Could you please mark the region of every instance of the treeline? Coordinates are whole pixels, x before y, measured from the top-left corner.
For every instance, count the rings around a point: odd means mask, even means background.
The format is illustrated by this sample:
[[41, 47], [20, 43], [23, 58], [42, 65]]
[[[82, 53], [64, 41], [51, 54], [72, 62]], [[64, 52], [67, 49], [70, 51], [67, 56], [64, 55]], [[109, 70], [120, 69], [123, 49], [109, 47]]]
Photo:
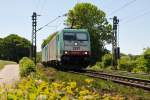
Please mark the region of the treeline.
[[[118, 70], [126, 71], [130, 72], [141, 73], [150, 73], [150, 48], [146, 48], [148, 49], [145, 49], [143, 53], [140, 55], [128, 55], [122, 54], [120, 60], [118, 60], [118, 67], [117, 65]], [[101, 69], [112, 69], [111, 63], [112, 61], [112, 56], [109, 52], [109, 54], [105, 54], [102, 58], [102, 61], [101, 62], [97, 62], [97, 63], [94, 67], [94, 68]]]
[[29, 57], [30, 53], [30, 49], [31, 45], [30, 41], [26, 39], [15, 34], [11, 34], [11, 35], [6, 36], [8, 37], [0, 38], [0, 59], [9, 60], [17, 62], [23, 57]]

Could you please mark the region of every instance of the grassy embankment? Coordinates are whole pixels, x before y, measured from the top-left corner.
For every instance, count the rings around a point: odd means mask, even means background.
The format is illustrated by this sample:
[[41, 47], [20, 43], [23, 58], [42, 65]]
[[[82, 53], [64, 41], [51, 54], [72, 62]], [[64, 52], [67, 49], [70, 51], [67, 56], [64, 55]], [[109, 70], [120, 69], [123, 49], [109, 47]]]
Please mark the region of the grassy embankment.
[[[140, 89], [128, 86], [126, 86], [114, 83], [110, 81], [107, 81], [99, 79], [94, 78], [94, 83], [91, 85], [100, 92], [105, 94], [106, 93], [110, 93], [116, 95], [114, 94], [118, 95], [116, 94], [122, 95], [126, 98], [132, 100], [130, 99], [148, 100], [150, 97], [150, 93], [147, 91]], [[48, 67], [44, 67], [38, 66], [39, 72], [43, 78], [44, 79], [49, 82], [51, 83], [51, 82], [59, 80], [67, 82], [70, 81], [74, 81], [78, 82], [79, 86], [82, 85], [80, 86], [84, 85], [84, 80], [89, 77], [83, 75], [79, 75], [66, 72], [58, 70], [54, 69], [56, 68]]]
[[113, 70], [105, 68], [107, 69], [100, 69], [92, 67], [93, 68], [88, 68], [96, 71], [100, 71], [105, 72], [111, 74], [120, 75], [129, 77], [133, 77], [138, 78], [150, 80], [150, 74], [142, 73], [133, 73], [125, 71], [117, 70]]
[[0, 69], [2, 69], [5, 65], [12, 64], [16, 64], [16, 62], [10, 61], [8, 61], [0, 60]]

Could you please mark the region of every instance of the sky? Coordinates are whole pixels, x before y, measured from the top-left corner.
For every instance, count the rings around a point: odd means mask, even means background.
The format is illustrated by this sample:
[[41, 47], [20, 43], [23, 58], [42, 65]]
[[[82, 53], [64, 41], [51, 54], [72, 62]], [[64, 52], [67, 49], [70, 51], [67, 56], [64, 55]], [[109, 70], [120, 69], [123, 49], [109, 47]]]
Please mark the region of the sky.
[[[118, 29], [119, 35], [119, 43], [120, 49], [122, 53], [138, 55], [138, 54], [142, 54], [144, 48], [150, 47], [150, 10], [149, 3], [150, 5], [150, 0], [0, 0], [0, 38], [6, 37], [8, 35], [13, 33], [31, 40], [32, 24], [32, 22], [31, 17], [33, 12], [37, 12], [38, 16], [37, 20], [38, 24], [37, 23], [37, 28], [39, 28], [58, 17], [66, 13], [75, 6], [75, 4], [82, 2], [86, 2], [94, 4], [94, 5], [105, 12], [109, 22], [112, 24], [112, 20], [113, 16], [117, 16], [120, 20], [119, 25], [119, 31]], [[55, 31], [58, 31], [64, 28], [64, 21], [67, 17], [62, 17], [50, 24], [48, 26], [37, 32], [37, 50], [40, 51], [41, 49], [41, 45], [42, 41]], [[107, 45], [106, 47], [111, 50], [111, 45]]]

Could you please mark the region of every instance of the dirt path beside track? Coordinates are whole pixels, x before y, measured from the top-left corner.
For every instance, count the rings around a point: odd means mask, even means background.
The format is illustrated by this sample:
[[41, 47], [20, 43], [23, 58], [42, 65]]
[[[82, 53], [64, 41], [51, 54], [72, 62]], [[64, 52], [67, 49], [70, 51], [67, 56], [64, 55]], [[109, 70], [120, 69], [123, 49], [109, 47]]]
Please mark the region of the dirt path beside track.
[[0, 84], [11, 84], [19, 80], [19, 65], [17, 64], [10, 64], [12, 65], [7, 65], [1, 70], [0, 71]]

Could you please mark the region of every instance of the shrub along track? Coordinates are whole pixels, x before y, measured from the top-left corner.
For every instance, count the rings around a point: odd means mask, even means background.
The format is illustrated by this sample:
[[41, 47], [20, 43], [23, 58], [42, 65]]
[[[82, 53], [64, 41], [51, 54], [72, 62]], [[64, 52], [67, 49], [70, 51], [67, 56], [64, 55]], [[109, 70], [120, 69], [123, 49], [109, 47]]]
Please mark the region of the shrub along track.
[[88, 76], [95, 78], [101, 78], [99, 79], [109, 80], [117, 83], [126, 85], [135, 87], [145, 89], [143, 90], [147, 90], [150, 91], [150, 80], [147, 80], [138, 78], [123, 76], [119, 75], [115, 75], [103, 72], [90, 70], [78, 70], [72, 71], [74, 70], [69, 70], [67, 71], [72, 73], [79, 74], [80, 74]]

